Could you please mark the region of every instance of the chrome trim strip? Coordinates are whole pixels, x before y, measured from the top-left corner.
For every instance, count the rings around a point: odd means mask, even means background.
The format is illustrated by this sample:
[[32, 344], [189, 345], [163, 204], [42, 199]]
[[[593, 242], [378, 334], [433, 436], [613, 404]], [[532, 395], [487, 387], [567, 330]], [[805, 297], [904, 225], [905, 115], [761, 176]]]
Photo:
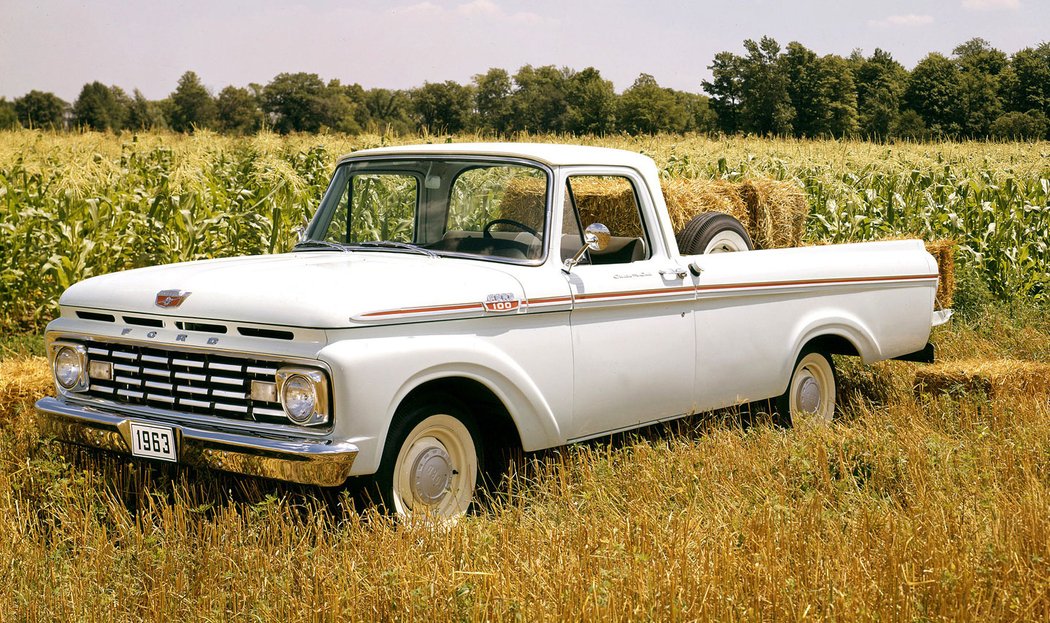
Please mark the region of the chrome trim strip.
[[263, 368], [255, 366], [248, 366], [246, 372], [250, 374], [267, 375], [276, 375], [278, 368]]
[[282, 409], [275, 409], [256, 407], [253, 410], [254, 414], [272, 417], [286, 418], [287, 417]]
[[[196, 414], [142, 404], [134, 404], [115, 402], [110, 399], [79, 395], [59, 397], [63, 403], [104, 413], [134, 419], [142, 419], [174, 425], [184, 425], [203, 428], [217, 428], [225, 430], [236, 430], [243, 434], [264, 436], [281, 435], [305, 439], [314, 438], [323, 438], [331, 431], [331, 427], [304, 427], [293, 424], [285, 418], [285, 423], [266, 423], [249, 420], [224, 418], [220, 416]], [[212, 402], [205, 400], [195, 400], [193, 405], [211, 410]], [[186, 403], [190, 398], [178, 396], [179, 403]]]
[[208, 362], [207, 366], [209, 370], [215, 370], [239, 372], [243, 372], [244, 365], [220, 363], [221, 362]]
[[40, 416], [42, 433], [67, 442], [130, 455], [130, 425], [131, 421], [171, 425], [175, 431], [179, 462], [209, 468], [318, 486], [338, 486], [346, 481], [359, 450], [354, 444], [330, 440], [285, 436], [259, 436], [234, 433], [216, 428], [197, 428], [150, 418], [133, 418], [102, 412], [87, 406], [76, 406], [49, 396], [35, 403]]

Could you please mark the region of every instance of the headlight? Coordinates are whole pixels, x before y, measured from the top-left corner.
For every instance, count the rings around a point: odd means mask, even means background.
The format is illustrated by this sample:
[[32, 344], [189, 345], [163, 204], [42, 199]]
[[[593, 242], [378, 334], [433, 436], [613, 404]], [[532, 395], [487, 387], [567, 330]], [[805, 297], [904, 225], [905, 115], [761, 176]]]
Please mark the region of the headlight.
[[316, 370], [301, 368], [281, 368], [276, 375], [278, 392], [285, 415], [294, 423], [307, 426], [313, 426], [327, 423], [329, 417], [327, 400], [328, 392], [327, 384], [324, 374]]
[[77, 344], [57, 342], [51, 344], [52, 366], [55, 381], [61, 388], [70, 391], [85, 391], [87, 387], [86, 374], [87, 355], [85, 346]]

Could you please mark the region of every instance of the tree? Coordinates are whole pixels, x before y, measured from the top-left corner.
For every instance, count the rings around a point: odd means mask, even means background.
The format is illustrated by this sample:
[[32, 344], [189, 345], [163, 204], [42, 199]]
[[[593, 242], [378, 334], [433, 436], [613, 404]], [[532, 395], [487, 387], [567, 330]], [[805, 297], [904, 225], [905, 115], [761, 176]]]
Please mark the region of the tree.
[[858, 131], [856, 90], [850, 64], [844, 59], [835, 55], [820, 57], [797, 42], [791, 42], [779, 61], [788, 80], [787, 89], [795, 115], [793, 125], [794, 135], [812, 137], [853, 135]]
[[48, 128], [55, 129], [64, 127], [64, 113], [68, 107], [67, 103], [51, 93], [33, 90], [14, 101], [15, 111], [22, 126], [29, 128]]
[[793, 130], [797, 136], [819, 136], [823, 130], [824, 108], [827, 104], [825, 94], [821, 93], [819, 59], [816, 53], [797, 42], [790, 42], [780, 60], [780, 63], [787, 78], [787, 90], [794, 112]]
[[743, 91], [743, 58], [727, 51], [716, 53], [713, 63], [708, 67], [712, 72], [712, 81], [702, 81], [702, 87], [711, 98], [710, 104], [717, 117], [719, 126], [725, 133], [735, 133], [741, 130], [741, 123], [740, 116], [742, 107]]
[[1030, 47], [1019, 51], [1012, 56], [1008, 67], [1002, 73], [1002, 91], [1007, 104], [1007, 110], [1021, 112], [1037, 110], [1050, 118], [1050, 41], [1035, 48]]
[[908, 76], [908, 71], [887, 52], [877, 48], [871, 56], [866, 59], [857, 51], [851, 56], [850, 63], [853, 68], [857, 97], [857, 107], [859, 131], [862, 136], [882, 140], [889, 137], [900, 113], [901, 102], [905, 89]]
[[452, 81], [441, 83], [426, 83], [411, 93], [412, 107], [416, 115], [420, 127], [434, 133], [446, 132], [451, 133], [459, 132], [467, 128], [471, 121], [474, 95], [471, 88]]
[[814, 136], [828, 135], [837, 137], [854, 136], [859, 132], [858, 111], [855, 82], [847, 60], [837, 55], [827, 55], [819, 59], [818, 70], [818, 87], [820, 95], [821, 110], [818, 122], [814, 124]]
[[124, 92], [117, 87], [108, 87], [96, 81], [84, 85], [73, 107], [73, 115], [76, 125], [98, 131], [104, 131], [108, 130], [119, 131], [123, 129], [127, 121], [130, 100]]
[[960, 69], [959, 82], [962, 132], [967, 135], [983, 137], [988, 135], [992, 124], [1002, 113], [999, 76], [1009, 63], [1006, 54], [992, 47], [986, 40], [975, 38], [955, 48], [953, 55]]
[[135, 89], [131, 100], [127, 107], [128, 114], [125, 127], [132, 130], [148, 130], [166, 127], [165, 115], [159, 103], [148, 100], [139, 90]]
[[12, 129], [19, 126], [18, 116], [15, 110], [14, 103], [7, 101], [5, 97], [0, 97], [0, 130]]
[[989, 75], [998, 76], [1009, 64], [1008, 56], [1003, 52], [992, 47], [988, 41], [982, 38], [973, 38], [964, 43], [957, 46], [953, 51], [953, 57], [965, 68], [969, 68], [975, 71]]
[[317, 74], [300, 72], [298, 73], [281, 73], [263, 88], [261, 100], [263, 111], [269, 115], [274, 128], [282, 133], [295, 132], [317, 132], [323, 127], [338, 128], [352, 111], [351, 104], [345, 94], [339, 93], [338, 83], [333, 83], [330, 89]]
[[599, 71], [591, 66], [582, 71], [572, 74], [568, 81], [566, 98], [568, 106], [564, 129], [575, 134], [585, 134], [602, 135], [614, 130], [616, 119], [617, 97], [612, 82], [602, 78]]
[[195, 72], [187, 71], [180, 77], [176, 90], [170, 95], [171, 105], [171, 129], [177, 132], [192, 132], [197, 128], [208, 128], [214, 126], [216, 115], [216, 105], [212, 96], [204, 86]]
[[684, 132], [689, 120], [687, 111], [680, 103], [671, 89], [661, 88], [653, 76], [642, 73], [635, 81], [621, 96], [618, 117], [618, 124], [620, 129], [632, 134], [655, 134], [661, 132]]
[[238, 134], [247, 134], [257, 132], [262, 126], [263, 116], [253, 93], [247, 89], [235, 87], [231, 85], [224, 88], [220, 93], [216, 101], [217, 113], [217, 124], [219, 129], [224, 132]]
[[1046, 115], [1036, 109], [1026, 113], [1016, 112], [1005, 113], [995, 120], [990, 129], [990, 135], [1003, 140], [1037, 140], [1046, 136], [1050, 125]]
[[795, 114], [788, 91], [789, 80], [780, 61], [780, 45], [771, 37], [764, 37], [759, 42], [747, 40], [743, 43], [748, 54], [742, 61], [741, 102], [740, 119], [743, 130], [761, 135], [788, 135], [792, 133]]
[[414, 131], [414, 127], [409, 115], [410, 107], [409, 97], [405, 91], [376, 88], [363, 92], [363, 103], [364, 121], [361, 126], [383, 134], [391, 132], [398, 134], [406, 134]]
[[930, 134], [921, 115], [914, 110], [908, 109], [901, 112], [897, 117], [889, 130], [890, 136], [911, 140], [924, 140], [929, 138]]
[[905, 105], [919, 114], [927, 127], [934, 135], [958, 136], [962, 130], [964, 113], [961, 101], [960, 71], [957, 65], [943, 55], [936, 53], [931, 53], [918, 63], [909, 76], [904, 96]]
[[718, 118], [712, 107], [710, 98], [704, 95], [676, 90], [673, 94], [678, 104], [686, 111], [686, 125], [684, 130], [688, 132], [697, 132], [710, 134], [715, 133], [719, 130]]
[[[347, 133], [360, 133], [365, 128], [370, 126], [371, 119], [367, 104], [367, 92], [358, 82], [340, 87], [336, 90], [344, 96], [348, 109], [342, 121], [336, 128]], [[338, 81], [334, 81], [328, 86], [331, 90], [334, 84], [338, 84]]]
[[530, 65], [524, 65], [514, 76], [515, 88], [510, 98], [511, 114], [508, 131], [555, 132], [563, 131], [567, 125], [568, 104], [567, 99], [568, 81], [573, 72], [567, 68], [558, 69], [552, 65], [534, 68]]
[[496, 68], [491, 68], [484, 74], [478, 74], [473, 77], [477, 117], [480, 128], [496, 132], [501, 134], [507, 131], [511, 123], [511, 102], [512, 82], [507, 70]]

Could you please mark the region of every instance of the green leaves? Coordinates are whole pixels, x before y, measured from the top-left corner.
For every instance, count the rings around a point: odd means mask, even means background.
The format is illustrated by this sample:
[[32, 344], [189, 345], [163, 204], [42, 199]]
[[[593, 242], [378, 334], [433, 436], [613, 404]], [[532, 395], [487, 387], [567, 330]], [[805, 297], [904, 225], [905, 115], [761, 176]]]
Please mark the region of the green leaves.
[[323, 192], [336, 154], [317, 146], [298, 147], [292, 142], [265, 143], [265, 136], [237, 141], [204, 135], [189, 139], [156, 139], [120, 145], [119, 154], [112, 154], [112, 144], [89, 150], [82, 137], [55, 138], [61, 155], [49, 156], [42, 167], [33, 154], [39, 148], [24, 134], [0, 138], [0, 152], [17, 154], [0, 157], [0, 280], [5, 294], [0, 298], [0, 325], [12, 330], [39, 330], [56, 312], [59, 293], [77, 281], [99, 274], [162, 263], [217, 257], [285, 251], [291, 238], [291, 227], [300, 222], [302, 213], [311, 211]]

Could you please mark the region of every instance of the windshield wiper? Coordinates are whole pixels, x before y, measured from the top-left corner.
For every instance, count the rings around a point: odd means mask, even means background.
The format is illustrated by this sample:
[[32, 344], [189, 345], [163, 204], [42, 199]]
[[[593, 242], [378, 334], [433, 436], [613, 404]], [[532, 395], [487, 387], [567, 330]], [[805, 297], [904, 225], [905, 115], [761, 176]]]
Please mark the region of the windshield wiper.
[[322, 240], [305, 240], [295, 244], [292, 250], [299, 250], [313, 248], [325, 248], [338, 250], [342, 252], [349, 252], [348, 248], [342, 245], [328, 241]]
[[408, 250], [424, 254], [431, 257], [438, 257], [438, 254], [421, 246], [409, 243], [387, 240], [381, 240], [379, 241], [366, 241], [355, 243], [355, 246], [361, 247], [384, 248], [392, 248]]

